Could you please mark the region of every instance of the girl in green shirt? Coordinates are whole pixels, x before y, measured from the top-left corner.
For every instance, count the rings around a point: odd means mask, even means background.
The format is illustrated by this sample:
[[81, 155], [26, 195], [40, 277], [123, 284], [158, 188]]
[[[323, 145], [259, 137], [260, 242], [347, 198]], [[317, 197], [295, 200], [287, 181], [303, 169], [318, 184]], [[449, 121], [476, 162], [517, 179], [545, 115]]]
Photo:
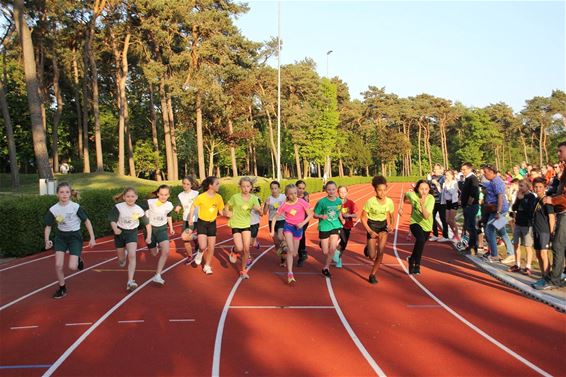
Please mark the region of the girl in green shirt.
[[391, 198], [386, 196], [387, 188], [387, 180], [382, 176], [375, 176], [372, 180], [372, 185], [375, 191], [375, 196], [370, 198], [364, 205], [361, 217], [361, 221], [367, 232], [367, 244], [369, 257], [374, 261], [368, 280], [372, 285], [378, 282], [376, 276], [377, 272], [382, 261], [387, 240], [388, 231], [391, 227], [393, 220], [394, 204]]
[[240, 273], [241, 278], [248, 279], [249, 277], [246, 264], [250, 255], [251, 233], [251, 212], [255, 211], [260, 215], [261, 209], [257, 196], [250, 194], [252, 187], [252, 180], [248, 177], [242, 177], [239, 182], [241, 193], [234, 194], [226, 204], [224, 212], [229, 219], [228, 225], [231, 227], [234, 244], [229, 255], [230, 263], [237, 263], [237, 253], [242, 254], [242, 267]]
[[[433, 224], [433, 218], [432, 213], [434, 208], [435, 200], [433, 195], [429, 194], [430, 190], [430, 186], [428, 182], [424, 180], [419, 180], [415, 185], [414, 191], [407, 192], [405, 195], [405, 202], [410, 203], [412, 207], [412, 211], [410, 223], [410, 229], [415, 239], [415, 243], [412, 254], [408, 257], [409, 274], [420, 274], [420, 263], [425, 244], [429, 237]], [[403, 208], [399, 207], [399, 215], [402, 216]]]

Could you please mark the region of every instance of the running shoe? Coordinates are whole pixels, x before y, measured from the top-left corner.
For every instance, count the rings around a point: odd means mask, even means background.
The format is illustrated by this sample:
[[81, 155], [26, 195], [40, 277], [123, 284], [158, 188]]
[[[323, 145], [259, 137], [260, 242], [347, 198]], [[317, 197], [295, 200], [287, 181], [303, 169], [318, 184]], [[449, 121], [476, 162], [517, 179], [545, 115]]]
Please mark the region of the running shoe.
[[542, 279], [533, 284], [533, 288], [534, 288], [537, 290], [549, 290], [557, 288], [559, 288], [553, 284], [545, 279]]
[[138, 284], [134, 281], [136, 280], [130, 280], [132, 281], [128, 281], [126, 288], [126, 289], [128, 292], [132, 292], [134, 290], [138, 287]]
[[339, 255], [338, 260], [336, 263], [336, 268], [342, 268], [342, 259]]
[[288, 273], [287, 278], [288, 276], [288, 284], [291, 284], [296, 282], [295, 277], [294, 279], [294, 274], [292, 273]]
[[165, 282], [162, 278], [160, 274], [156, 274], [152, 280], [152, 282], [153, 282], [160, 285], [164, 285], [165, 283]]
[[437, 239], [437, 242], [441, 242], [442, 243], [446, 242], [450, 242], [450, 239], [449, 239], [445, 237], [441, 237]]
[[331, 274], [328, 268], [324, 268], [323, 270], [322, 268], [322, 273], [325, 277], [330, 278], [331, 278]]
[[332, 262], [334, 262], [334, 264], [337, 264], [340, 258], [340, 253], [337, 251], [335, 251], [333, 255]]
[[528, 276], [531, 276], [532, 274], [532, 270], [530, 268], [526, 267], [522, 269], [521, 270], [521, 274]]
[[84, 262], [82, 258], [80, 257], [79, 256], [78, 263], [77, 267], [79, 271], [83, 270], [84, 268]]
[[125, 267], [127, 263], [127, 259], [122, 260], [120, 261], [119, 259], [119, 267], [123, 268]]
[[520, 272], [521, 270], [520, 266], [514, 265], [508, 268], [508, 272], [514, 272], [512, 273]]
[[414, 270], [414, 274], [416, 275], [420, 275], [421, 273], [420, 269], [420, 265], [415, 265], [413, 269]]
[[194, 260], [194, 255], [190, 255], [190, 257], [189, 255], [184, 263], [186, 265], [190, 265]]
[[197, 265], [201, 265], [203, 257], [203, 253], [199, 251], [196, 255], [194, 259], [195, 264]]
[[254, 245], [255, 248], [259, 250], [260, 249], [260, 245], [259, 241], [256, 241]]
[[243, 270], [241, 271], [240, 272], [240, 277], [243, 279], [249, 279], [249, 276], [247, 270]]
[[429, 239], [429, 241], [437, 241], [439, 238], [436, 236], [431, 236]]
[[252, 257], [250, 256], [249, 256], [246, 263], [246, 268], [249, 268], [251, 265], [253, 261]]
[[377, 284], [378, 282], [378, 281], [375, 275], [369, 275], [369, 280], [368, 278], [369, 283], [373, 284]]
[[204, 265], [203, 270], [203, 272], [207, 275], [211, 275], [213, 272], [211, 266], [207, 265]]
[[59, 299], [65, 296], [66, 296], [67, 293], [66, 286], [59, 286], [57, 290], [53, 295], [52, 297], [55, 299]]
[[236, 263], [237, 261], [237, 256], [234, 252], [234, 247], [232, 247], [230, 252], [229, 255], [229, 259], [231, 263]]

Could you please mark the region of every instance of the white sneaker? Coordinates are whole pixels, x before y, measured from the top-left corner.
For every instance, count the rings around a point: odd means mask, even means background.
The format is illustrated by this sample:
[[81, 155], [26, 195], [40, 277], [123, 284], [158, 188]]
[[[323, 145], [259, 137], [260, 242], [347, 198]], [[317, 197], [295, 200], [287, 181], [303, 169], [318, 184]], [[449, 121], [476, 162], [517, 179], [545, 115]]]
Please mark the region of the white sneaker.
[[437, 239], [437, 242], [449, 242], [450, 240], [450, 239], [443, 237], [441, 237]]
[[125, 267], [127, 263], [127, 259], [126, 258], [122, 261], [119, 260], [119, 267], [123, 268]]
[[514, 255], [509, 255], [501, 261], [501, 263], [506, 264], [514, 264], [516, 261], [516, 259]]
[[195, 255], [194, 261], [196, 265], [201, 265], [203, 256], [203, 253], [199, 251], [198, 253], [197, 251], [196, 257]]
[[128, 281], [126, 288], [128, 292], [130, 292], [134, 290], [138, 287], [138, 284], [134, 281], [136, 280], [130, 280], [132, 281]]
[[435, 236], [431, 236], [429, 239], [429, 241], [437, 241], [439, 238]]
[[212, 269], [209, 265], [205, 265], [203, 268], [203, 272], [208, 275], [211, 275], [213, 273]]
[[152, 280], [153, 282], [157, 284], [164, 285], [165, 283], [165, 282], [162, 278], [160, 274], [156, 274]]

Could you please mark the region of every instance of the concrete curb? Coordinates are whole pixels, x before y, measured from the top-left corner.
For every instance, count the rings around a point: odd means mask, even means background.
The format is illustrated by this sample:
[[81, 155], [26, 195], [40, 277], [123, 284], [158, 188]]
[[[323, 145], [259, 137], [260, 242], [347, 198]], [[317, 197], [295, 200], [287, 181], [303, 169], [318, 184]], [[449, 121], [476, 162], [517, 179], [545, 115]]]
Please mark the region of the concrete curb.
[[465, 255], [465, 257], [485, 272], [499, 280], [505, 284], [517, 290], [523, 294], [538, 301], [546, 304], [554, 308], [560, 312], [566, 313], [566, 301], [560, 300], [552, 296], [546, 294], [541, 291], [535, 289], [530, 286], [511, 277], [492, 266], [488, 263], [484, 262], [478, 257], [469, 255]]

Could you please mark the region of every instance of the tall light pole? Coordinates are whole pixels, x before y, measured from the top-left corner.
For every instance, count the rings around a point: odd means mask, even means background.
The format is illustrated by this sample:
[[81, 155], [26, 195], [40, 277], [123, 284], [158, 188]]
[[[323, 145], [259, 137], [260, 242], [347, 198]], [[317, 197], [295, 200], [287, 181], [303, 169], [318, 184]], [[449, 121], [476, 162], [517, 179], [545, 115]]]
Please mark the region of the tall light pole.
[[333, 51], [334, 50], [330, 50], [326, 53], [327, 57], [326, 72], [326, 77], [329, 78], [329, 56]]
[[276, 160], [277, 168], [277, 180], [281, 182], [281, 63], [281, 3], [279, 0], [278, 3], [278, 59], [277, 63], [278, 67], [278, 73], [277, 96], [277, 162]]

